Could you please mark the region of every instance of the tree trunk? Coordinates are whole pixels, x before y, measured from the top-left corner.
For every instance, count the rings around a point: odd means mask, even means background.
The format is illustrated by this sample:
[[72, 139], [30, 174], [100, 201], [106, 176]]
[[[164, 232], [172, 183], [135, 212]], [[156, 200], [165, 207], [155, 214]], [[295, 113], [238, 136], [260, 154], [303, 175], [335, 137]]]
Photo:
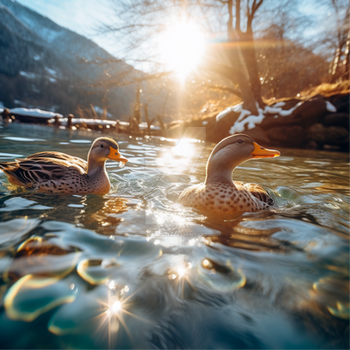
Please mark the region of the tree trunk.
[[139, 125], [141, 122], [141, 114], [140, 107], [141, 109], [140, 98], [140, 87], [141, 86], [137, 85], [136, 95], [136, 99], [134, 107], [134, 116], [133, 116], [136, 120]]
[[242, 49], [242, 53], [249, 75], [251, 88], [253, 92], [255, 100], [257, 101], [260, 107], [264, 106], [261, 95], [261, 85], [259, 76], [258, 71], [256, 56], [254, 42], [253, 34], [251, 30], [247, 29], [247, 33], [240, 33], [240, 42]]
[[227, 4], [229, 12], [229, 19], [227, 23], [227, 34], [229, 43], [227, 51], [230, 63], [233, 67], [237, 68], [234, 79], [231, 79], [238, 82], [240, 88], [243, 101], [243, 108], [250, 111], [254, 115], [258, 115], [256, 103], [249, 81], [247, 74], [247, 69], [244, 62], [242, 55], [241, 50], [239, 45], [237, 45], [239, 41], [237, 35], [237, 34], [233, 28], [233, 15], [232, 10], [233, 2], [232, 0], [228, 0]]
[[339, 77], [338, 71], [339, 71], [340, 58], [342, 50], [342, 45], [339, 46], [336, 51], [334, 60], [333, 61], [331, 74], [331, 78], [330, 82], [333, 83], [335, 83]]
[[349, 28], [348, 33], [347, 40], [345, 50], [345, 54], [346, 54], [344, 62], [343, 61], [344, 69], [343, 76], [344, 80], [348, 79], [349, 77], [349, 67], [350, 49], [350, 30]]

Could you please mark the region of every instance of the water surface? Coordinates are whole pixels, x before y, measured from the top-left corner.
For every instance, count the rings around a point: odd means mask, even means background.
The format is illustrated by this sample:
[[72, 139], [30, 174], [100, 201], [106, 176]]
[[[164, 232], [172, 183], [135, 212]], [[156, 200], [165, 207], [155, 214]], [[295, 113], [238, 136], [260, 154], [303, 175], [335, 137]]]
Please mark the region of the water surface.
[[[130, 161], [124, 169], [112, 162], [107, 164], [113, 190], [106, 196], [50, 196], [19, 189], [9, 184], [4, 174], [0, 172], [0, 342], [2, 348], [296, 348], [348, 348], [349, 328], [349, 162], [347, 154], [297, 150], [283, 150], [280, 158], [249, 161], [241, 165], [234, 173], [234, 179], [262, 184], [274, 198], [276, 203], [274, 209], [268, 212], [248, 213], [224, 218], [209, 217], [177, 203], [177, 197], [188, 185], [203, 182], [207, 157], [214, 145], [201, 142], [175, 142], [165, 139], [143, 138], [115, 135], [122, 152]], [[7, 161], [44, 150], [57, 150], [85, 158], [91, 143], [99, 134], [81, 131], [68, 131], [41, 126], [10, 124], [0, 126], [0, 161]]]

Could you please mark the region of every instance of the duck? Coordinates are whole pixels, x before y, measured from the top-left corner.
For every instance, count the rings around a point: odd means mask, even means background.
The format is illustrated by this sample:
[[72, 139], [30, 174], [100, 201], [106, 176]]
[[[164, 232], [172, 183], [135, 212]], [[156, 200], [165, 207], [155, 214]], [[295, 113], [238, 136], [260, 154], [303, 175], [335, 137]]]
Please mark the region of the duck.
[[52, 151], [46, 151], [33, 154], [23, 159], [16, 159], [11, 162], [0, 162], [0, 169], [7, 175], [9, 182], [17, 186], [33, 189], [38, 192], [43, 192], [49, 194], [76, 194], [80, 195], [93, 194], [105, 194], [109, 192], [110, 188], [110, 182], [106, 171], [105, 164], [108, 159], [120, 162], [124, 165], [129, 160], [120, 154], [118, 143], [111, 138], [105, 137], [99, 137], [93, 142], [88, 154], [86, 161], [78, 157], [72, 156], [64, 153]]
[[259, 184], [246, 183], [238, 181], [233, 181], [232, 174], [235, 168], [242, 163], [250, 159], [280, 157], [280, 152], [276, 150], [267, 149], [261, 146], [257, 143], [249, 136], [245, 134], [235, 134], [220, 141], [212, 151], [208, 159], [206, 169], [206, 177], [203, 183], [189, 187], [182, 192], [179, 197], [180, 204], [197, 208], [197, 209], [215, 214], [231, 214], [239, 212], [252, 212], [267, 209], [274, 204], [273, 198]]

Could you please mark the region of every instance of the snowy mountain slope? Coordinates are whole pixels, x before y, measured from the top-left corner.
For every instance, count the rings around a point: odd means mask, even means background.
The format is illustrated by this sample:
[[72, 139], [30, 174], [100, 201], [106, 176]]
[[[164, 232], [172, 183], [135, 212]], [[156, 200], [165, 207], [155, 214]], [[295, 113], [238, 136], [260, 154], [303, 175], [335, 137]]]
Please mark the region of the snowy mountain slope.
[[[82, 57], [89, 60], [104, 59], [113, 59], [114, 57], [90, 40], [80, 35], [58, 25], [49, 19], [22, 5], [12, 0], [0, 0], [0, 100], [10, 107], [16, 107], [15, 100], [23, 101], [28, 105], [34, 101], [40, 101], [42, 107], [51, 108], [55, 105], [62, 108], [61, 113], [75, 112], [75, 104], [89, 105], [90, 103], [101, 106], [101, 101], [105, 92], [88, 86], [91, 82], [104, 76], [106, 68], [111, 75], [131, 66], [123, 62], [109, 65], [94, 65], [82, 63]], [[113, 115], [117, 117], [128, 115], [134, 98], [135, 87], [130, 86], [122, 89], [112, 89], [108, 92], [109, 104]], [[46, 96], [49, 90], [57, 96]], [[91, 97], [82, 97], [87, 93]], [[12, 91], [8, 90], [12, 87]]]

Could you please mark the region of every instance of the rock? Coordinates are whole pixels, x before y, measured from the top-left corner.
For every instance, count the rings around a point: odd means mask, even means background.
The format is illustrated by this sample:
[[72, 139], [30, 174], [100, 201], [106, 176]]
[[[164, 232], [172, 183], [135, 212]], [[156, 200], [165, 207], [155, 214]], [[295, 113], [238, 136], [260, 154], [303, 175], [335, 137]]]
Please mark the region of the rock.
[[265, 114], [265, 118], [259, 126], [265, 130], [270, 129], [276, 127], [298, 125], [299, 121], [295, 119], [294, 113], [288, 116], [276, 116], [269, 114]]
[[350, 112], [350, 107], [349, 102], [344, 102], [344, 103], [337, 105], [339, 106], [335, 108], [337, 108], [337, 112], [342, 113], [344, 113], [349, 114]]
[[349, 127], [350, 115], [345, 113], [336, 113], [332, 114], [326, 115], [324, 119], [323, 120], [323, 125], [326, 126], [339, 126], [349, 129]]
[[324, 145], [322, 149], [328, 151], [340, 151], [342, 149], [341, 146], [325, 145]]
[[306, 145], [306, 148], [309, 149], [318, 149], [319, 147], [317, 143], [315, 142], [317, 141], [311, 140], [310, 139]]
[[267, 135], [274, 144], [289, 147], [300, 147], [304, 145], [307, 141], [307, 133], [303, 127], [299, 126], [282, 126], [273, 128], [267, 131]]
[[309, 130], [309, 135], [310, 139], [314, 140], [319, 144], [325, 145], [325, 144], [329, 145], [340, 146], [348, 144], [349, 140], [349, 134], [348, 130], [342, 127], [336, 127], [334, 126], [326, 127], [318, 123], [311, 126]]
[[230, 112], [218, 121], [215, 126], [215, 138], [219, 141], [225, 137], [230, 136], [229, 131], [234, 124], [238, 118], [240, 114], [240, 112], [232, 112], [234, 111]]
[[254, 140], [263, 145], [267, 145], [270, 144], [270, 140], [266, 133], [261, 127], [257, 126], [256, 127], [250, 130], [244, 131], [243, 133], [248, 135], [254, 139]]
[[[329, 113], [326, 106], [326, 102], [322, 96], [316, 96], [309, 100], [305, 101], [290, 114], [292, 115], [284, 116], [277, 116], [267, 114], [265, 118], [260, 125], [264, 130], [276, 127], [289, 126], [298, 126], [302, 125], [308, 127], [313, 124], [317, 122], [321, 122], [325, 115]], [[294, 106], [300, 101], [296, 100]], [[285, 105], [282, 109], [286, 110]], [[289, 109], [293, 108], [292, 104]]]
[[326, 106], [326, 102], [323, 97], [317, 96], [305, 102], [294, 111], [295, 118], [298, 119], [303, 126], [308, 127], [317, 122], [322, 121], [325, 115], [329, 113]]
[[350, 99], [350, 95], [348, 94], [341, 94], [337, 95], [334, 95], [329, 98], [330, 102], [335, 106], [337, 110], [336, 112], [339, 113], [344, 113], [349, 114], [350, 110], [350, 104], [349, 106]]
[[[288, 110], [292, 108], [302, 100], [299, 99], [293, 98], [291, 99], [282, 101], [285, 103], [284, 106], [280, 107], [284, 110]], [[275, 102], [270, 106], [272, 106], [277, 103]]]

